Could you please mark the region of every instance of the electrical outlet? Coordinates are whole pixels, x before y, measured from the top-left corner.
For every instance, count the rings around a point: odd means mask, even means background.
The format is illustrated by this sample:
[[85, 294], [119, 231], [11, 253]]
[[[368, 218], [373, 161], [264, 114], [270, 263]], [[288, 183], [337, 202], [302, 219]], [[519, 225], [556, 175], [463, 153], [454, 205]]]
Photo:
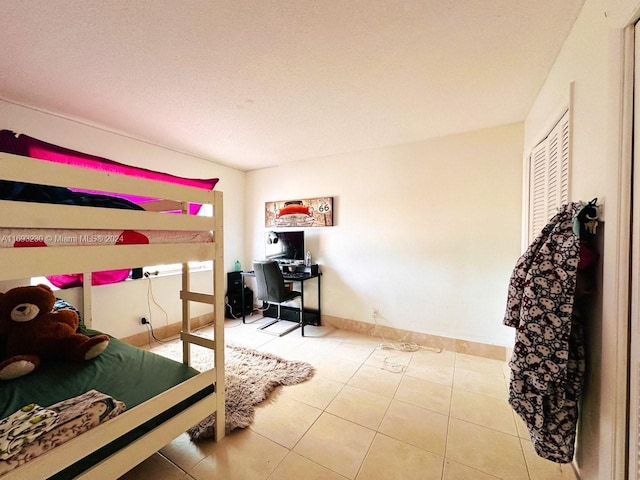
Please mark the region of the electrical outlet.
[[149, 324], [150, 323], [146, 317], [145, 316], [141, 316], [140, 319], [140, 323], [143, 325]]

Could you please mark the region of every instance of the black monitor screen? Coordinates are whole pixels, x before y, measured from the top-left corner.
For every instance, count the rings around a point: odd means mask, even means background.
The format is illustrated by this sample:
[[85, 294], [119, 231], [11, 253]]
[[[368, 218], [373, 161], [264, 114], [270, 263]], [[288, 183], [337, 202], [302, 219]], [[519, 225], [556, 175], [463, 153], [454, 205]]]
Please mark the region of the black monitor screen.
[[304, 241], [304, 231], [275, 232], [271, 231], [266, 233], [265, 238], [265, 256], [267, 259], [286, 260], [304, 260], [305, 256]]

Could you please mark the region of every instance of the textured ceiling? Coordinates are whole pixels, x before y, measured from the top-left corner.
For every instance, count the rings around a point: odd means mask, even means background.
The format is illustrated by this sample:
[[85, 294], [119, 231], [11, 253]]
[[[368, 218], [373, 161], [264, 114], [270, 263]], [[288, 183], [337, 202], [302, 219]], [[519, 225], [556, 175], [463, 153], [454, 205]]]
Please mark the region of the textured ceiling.
[[437, 136], [523, 121], [585, 0], [201, 0], [1, 0], [0, 5], [0, 99], [46, 111], [243, 170], [263, 168], [297, 160], [418, 141]]

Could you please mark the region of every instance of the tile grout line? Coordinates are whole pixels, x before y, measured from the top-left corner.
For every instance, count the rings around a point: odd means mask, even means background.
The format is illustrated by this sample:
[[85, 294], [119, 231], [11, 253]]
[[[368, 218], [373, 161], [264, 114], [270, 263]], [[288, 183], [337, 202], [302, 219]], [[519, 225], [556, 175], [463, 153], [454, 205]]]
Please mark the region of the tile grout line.
[[[453, 397], [453, 389], [454, 391], [453, 383], [452, 379], [452, 383], [451, 392], [449, 398], [449, 405], [447, 417], [447, 427], [445, 437], [445, 448], [443, 456], [443, 461], [441, 475], [441, 479], [445, 480], [445, 474], [447, 458], [447, 455], [449, 447], [449, 435], [451, 419], [452, 419], [451, 413], [451, 409]], [[454, 363], [454, 376], [455, 374], [455, 361]]]

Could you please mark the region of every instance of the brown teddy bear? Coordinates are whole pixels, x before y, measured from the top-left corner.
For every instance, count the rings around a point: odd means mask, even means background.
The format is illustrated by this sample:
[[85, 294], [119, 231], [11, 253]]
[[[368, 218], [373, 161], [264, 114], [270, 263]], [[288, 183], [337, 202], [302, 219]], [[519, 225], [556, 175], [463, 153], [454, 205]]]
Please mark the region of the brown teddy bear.
[[0, 380], [10, 380], [27, 374], [38, 368], [41, 360], [58, 359], [79, 362], [91, 359], [101, 354], [106, 348], [110, 339], [106, 334], [90, 337], [76, 332], [79, 322], [77, 313], [69, 309], [61, 309], [54, 312], [55, 296], [52, 290], [45, 284], [35, 286], [26, 286], [14, 288], [0, 295], [0, 335], [4, 335], [6, 342], [6, 350], [5, 359], [0, 362]]

